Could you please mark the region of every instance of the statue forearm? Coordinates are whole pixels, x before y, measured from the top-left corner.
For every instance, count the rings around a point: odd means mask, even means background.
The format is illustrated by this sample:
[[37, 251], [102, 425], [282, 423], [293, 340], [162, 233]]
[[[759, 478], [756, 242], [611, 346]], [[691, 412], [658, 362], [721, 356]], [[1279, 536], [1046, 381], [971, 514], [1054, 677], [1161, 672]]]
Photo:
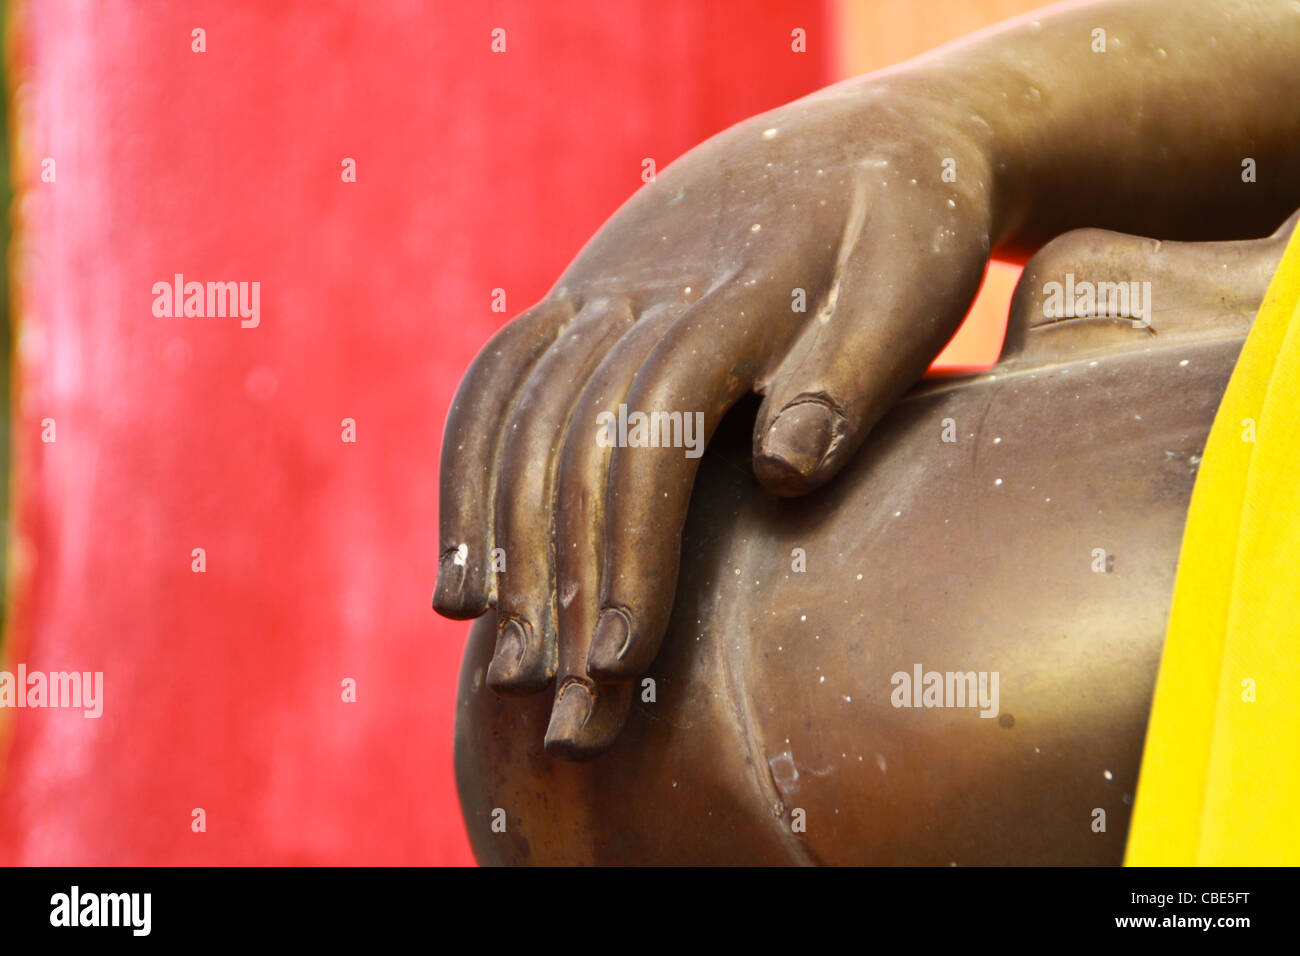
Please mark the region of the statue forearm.
[[992, 242], [1005, 254], [1027, 255], [1050, 238], [1073, 227], [1094, 226], [1173, 239], [1251, 238], [1271, 232], [1300, 201], [1300, 5], [1266, 0], [1109, 0], [1085, 5], [1062, 5], [1025, 17], [867, 78], [868, 82], [952, 103], [958, 122], [967, 122], [988, 145], [995, 213]]

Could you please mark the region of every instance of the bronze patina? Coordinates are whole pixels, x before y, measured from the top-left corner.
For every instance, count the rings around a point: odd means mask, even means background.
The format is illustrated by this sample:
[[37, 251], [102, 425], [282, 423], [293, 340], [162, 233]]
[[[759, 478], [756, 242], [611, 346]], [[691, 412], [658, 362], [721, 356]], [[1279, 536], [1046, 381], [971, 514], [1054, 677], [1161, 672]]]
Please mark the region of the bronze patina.
[[[732, 127], [683, 156], [627, 202], [592, 239], [544, 300], [497, 334], [465, 374], [443, 440], [437, 609], [454, 618], [477, 618], [464, 665], [457, 736], [457, 774], [474, 850], [484, 862], [1119, 862], [1188, 497], [1216, 406], [1290, 228], [1257, 241], [1300, 204], [1300, 7], [1249, 0], [1110, 0], [1044, 11], [890, 70], [849, 81]], [[1017, 292], [1004, 360], [987, 376], [915, 385], [967, 312], [991, 253], [1030, 262]], [[665, 424], [668, 441], [641, 441], [636, 416]]]

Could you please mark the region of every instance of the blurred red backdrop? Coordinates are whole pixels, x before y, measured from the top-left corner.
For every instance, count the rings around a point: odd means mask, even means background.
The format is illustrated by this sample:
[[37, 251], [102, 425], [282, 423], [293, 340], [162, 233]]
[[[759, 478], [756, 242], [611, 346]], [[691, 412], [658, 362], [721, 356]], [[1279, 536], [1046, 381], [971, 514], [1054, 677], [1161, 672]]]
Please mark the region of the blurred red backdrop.
[[[434, 3], [27, 2], [15, 6], [9, 76], [14, 108], [16, 351], [14, 540], [4, 668], [104, 671], [104, 715], [96, 721], [65, 710], [0, 710], [0, 862], [29, 864], [470, 863], [450, 770], [455, 679], [467, 625], [440, 620], [428, 609], [437, 557], [436, 482], [442, 423], [457, 381], [478, 348], [508, 316], [490, 311], [492, 289], [505, 288], [511, 315], [538, 299], [597, 226], [639, 185], [643, 157], [662, 165], [722, 127], [830, 83], [835, 59], [827, 4], [776, 0]], [[261, 325], [244, 330], [237, 319], [154, 317], [152, 286], [178, 273], [190, 280], [261, 282]], [[807, 30], [807, 54], [790, 51], [793, 28]], [[493, 28], [506, 29], [506, 53], [490, 52]], [[193, 548], [206, 549], [206, 573], [191, 571]], [[356, 443], [341, 441], [343, 418], [356, 420]], [[343, 159], [356, 159], [357, 182], [342, 182]], [[191, 831], [193, 809], [206, 810], [206, 833]], [[356, 680], [356, 703], [342, 702], [341, 682]], [[54, 419], [57, 441], [41, 442], [42, 420]], [[206, 53], [192, 52], [193, 29], [205, 30]], [[55, 182], [41, 181], [43, 159], [55, 159]]]

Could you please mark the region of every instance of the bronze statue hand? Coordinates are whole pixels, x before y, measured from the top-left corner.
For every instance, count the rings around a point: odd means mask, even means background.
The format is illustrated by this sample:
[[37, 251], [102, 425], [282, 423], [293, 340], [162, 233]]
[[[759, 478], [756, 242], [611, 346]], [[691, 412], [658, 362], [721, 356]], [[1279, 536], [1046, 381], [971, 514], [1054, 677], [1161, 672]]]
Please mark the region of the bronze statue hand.
[[954, 331], [975, 293], [991, 247], [1024, 257], [1067, 230], [1088, 226], [1181, 240], [1245, 238], [1264, 234], [1300, 203], [1300, 112], [1290, 107], [1300, 90], [1300, 18], [1294, 4], [1231, 0], [1102, 0], [1023, 18], [891, 70], [846, 83], [737, 125], [695, 149], [636, 194], [591, 241], [545, 300], [501, 331], [474, 362], [453, 403], [443, 444], [439, 580], [434, 606], [451, 617], [474, 617], [495, 602], [500, 634], [486, 681], [500, 692], [535, 692], [559, 676], [546, 747], [557, 756], [589, 757], [609, 745], [626, 716], [635, 680], [652, 664], [673, 604], [681, 535], [700, 445], [730, 407], [750, 391], [764, 395], [755, 428], [754, 469], [762, 484], [782, 495], [802, 494], [834, 476], [887, 407], [915, 380]]
[[593, 238], [545, 300], [512, 322], [492, 339], [466, 373], [449, 415], [442, 458], [440, 568], [434, 607], [452, 618], [473, 618], [495, 603], [500, 630], [486, 682], [501, 693], [537, 693], [559, 676], [546, 745], [551, 754], [576, 758], [597, 754], [613, 740], [626, 716], [633, 692], [656, 655], [673, 603], [683, 523], [702, 445], [731, 406], [752, 391], [764, 396], [754, 431], [754, 469], [763, 484], [780, 495], [801, 495], [839, 471], [883, 412], [916, 380], [955, 330], [976, 292], [989, 255], [993, 204], [987, 124], [937, 98], [882, 77], [834, 87], [731, 128], [691, 151], [639, 191]]

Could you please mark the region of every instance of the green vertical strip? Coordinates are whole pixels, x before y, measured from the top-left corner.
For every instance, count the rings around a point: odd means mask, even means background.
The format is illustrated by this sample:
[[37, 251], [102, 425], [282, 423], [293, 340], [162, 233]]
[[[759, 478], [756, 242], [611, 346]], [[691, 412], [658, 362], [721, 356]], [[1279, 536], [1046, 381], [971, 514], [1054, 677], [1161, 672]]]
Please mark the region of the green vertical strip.
[[0, 541], [3, 545], [0, 549], [0, 661], [3, 653], [8, 589], [7, 569], [10, 535], [9, 481], [11, 466], [11, 400], [12, 334], [8, 268], [10, 247], [12, 188], [10, 173], [10, 159], [11, 141], [9, 115], [10, 95], [9, 4], [0, 0]]

